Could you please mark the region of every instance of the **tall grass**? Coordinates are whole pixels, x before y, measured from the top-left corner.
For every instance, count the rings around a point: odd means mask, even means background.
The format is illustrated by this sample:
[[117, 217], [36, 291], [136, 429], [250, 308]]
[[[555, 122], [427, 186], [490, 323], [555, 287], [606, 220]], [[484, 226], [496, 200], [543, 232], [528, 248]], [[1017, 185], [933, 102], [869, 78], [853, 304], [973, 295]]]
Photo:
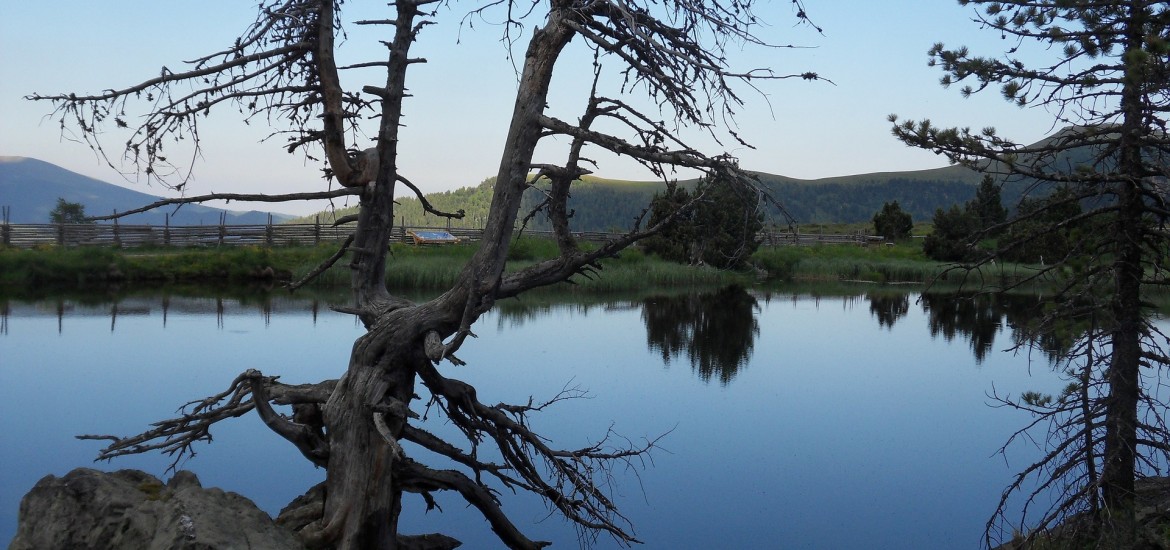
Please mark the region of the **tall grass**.
[[927, 282], [943, 271], [944, 265], [924, 257], [917, 243], [888, 246], [820, 245], [805, 247], [775, 247], [761, 248], [752, 257], [753, 262], [768, 273], [769, 278], [789, 281], [800, 280], [827, 281], [844, 280], [859, 280], [883, 283], [900, 282]]
[[[332, 244], [315, 247], [234, 247], [179, 249], [164, 248], [123, 250], [92, 247], [71, 248], [49, 247], [34, 250], [0, 249], [0, 285], [8, 287], [48, 285], [61, 286], [90, 286], [116, 282], [143, 283], [245, 283], [264, 279], [297, 280], [328, 258], [336, 249]], [[593, 292], [613, 292], [662, 287], [682, 287], [753, 283], [764, 275], [772, 281], [869, 281], [881, 283], [929, 282], [945, 270], [946, 265], [926, 259], [916, 241], [892, 246], [825, 245], [806, 247], [772, 247], [759, 249], [751, 259], [756, 269], [738, 272], [668, 262], [634, 248], [622, 252], [619, 257], [602, 260], [600, 270], [573, 276], [567, 288]], [[386, 272], [386, 284], [395, 291], [438, 290], [449, 287], [478, 247], [475, 243], [454, 245], [422, 246], [396, 244], [391, 247]], [[558, 255], [556, 244], [547, 239], [524, 237], [512, 242], [507, 269], [510, 273]], [[342, 258], [312, 284], [323, 288], [348, 286], [350, 282], [349, 258]], [[1028, 274], [1027, 267], [1007, 265], [968, 275], [983, 281], [1017, 280]], [[946, 280], [957, 278], [958, 273], [949, 273]]]
[[250, 246], [236, 247], [175, 249], [171, 248], [123, 250], [103, 247], [83, 247], [67, 248], [52, 246], [28, 250], [11, 248], [0, 249], [0, 285], [12, 286], [67, 285], [87, 286], [115, 282], [242, 282], [291, 276], [293, 266], [312, 265], [328, 257], [332, 251], [326, 247], [267, 248]]
[[81, 285], [101, 283], [108, 279], [112, 266], [116, 266], [118, 255], [115, 251], [104, 248], [94, 248], [64, 249], [46, 248], [27, 250], [12, 248], [0, 248], [0, 285], [9, 286], [35, 286], [69, 284]]
[[[740, 283], [745, 281], [745, 274], [699, 266], [688, 266], [666, 261], [635, 248], [631, 248], [621, 252], [618, 257], [605, 259], [600, 262], [601, 268], [571, 277], [569, 285], [571, 290], [608, 293], [659, 287], [701, 286]], [[522, 269], [540, 261], [557, 257], [558, 252], [555, 243], [548, 239], [522, 238], [510, 248], [508, 270], [513, 271]], [[587, 249], [594, 245], [583, 243], [582, 248]]]

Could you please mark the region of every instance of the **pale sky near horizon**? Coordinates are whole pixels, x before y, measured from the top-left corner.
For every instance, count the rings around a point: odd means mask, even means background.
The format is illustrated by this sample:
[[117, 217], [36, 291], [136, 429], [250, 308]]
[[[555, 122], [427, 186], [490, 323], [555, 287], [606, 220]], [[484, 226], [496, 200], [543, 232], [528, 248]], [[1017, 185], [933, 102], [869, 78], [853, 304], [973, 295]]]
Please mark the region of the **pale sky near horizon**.
[[[1008, 46], [995, 32], [978, 29], [972, 11], [953, 0], [805, 1], [807, 12], [825, 33], [794, 24], [791, 2], [761, 2], [758, 14], [771, 25], [758, 32], [773, 44], [794, 44], [803, 48], [733, 51], [730, 60], [736, 70], [770, 65], [781, 75], [814, 71], [836, 84], [791, 79], [757, 83], [766, 97], [745, 87], [738, 131], [756, 150], [725, 144], [747, 169], [805, 179], [873, 172], [928, 169], [947, 165], [944, 158], [904, 146], [892, 137], [886, 116], [894, 112], [904, 119], [928, 118], [942, 126], [998, 127], [1001, 135], [1023, 142], [1033, 142], [1054, 131], [1051, 115], [1042, 109], [1014, 107], [993, 89], [964, 100], [956, 87], [945, 89], [938, 84], [941, 71], [926, 66], [926, 52], [934, 42], [970, 46], [975, 53], [997, 57]], [[227, 46], [254, 18], [254, 2], [233, 0], [119, 0], [107, 3], [88, 0], [0, 1], [0, 155], [37, 158], [89, 176], [151, 194], [173, 196], [165, 187], [125, 179], [98, 159], [85, 145], [63, 139], [47, 104], [21, 99], [31, 93], [90, 92], [131, 85], [157, 75], [163, 64], [178, 72], [183, 61]], [[427, 27], [412, 54], [429, 62], [411, 67], [401, 163], [404, 174], [429, 193], [473, 185], [496, 173], [516, 81], [497, 27], [485, 21], [461, 30], [457, 22], [472, 4], [455, 3], [440, 8], [441, 24]], [[204, 152], [194, 163], [188, 194], [215, 192], [277, 193], [324, 189], [317, 165], [283, 152], [280, 140], [258, 143], [268, 133], [257, 124], [241, 125], [233, 108], [224, 108], [203, 124]], [[580, 109], [579, 92], [588, 88], [591, 74], [587, 57], [579, 56], [559, 71], [550, 103], [554, 114], [573, 121]], [[343, 62], [374, 60], [382, 51], [369, 30], [348, 25], [349, 37], [342, 50]], [[625, 179], [652, 179], [632, 163], [600, 157], [597, 176]], [[350, 1], [343, 5], [343, 19], [380, 18], [386, 2]], [[322, 205], [262, 205], [255, 208], [303, 214]], [[351, 76], [357, 88], [370, 82]], [[560, 160], [539, 154], [536, 162]], [[252, 209], [234, 202], [230, 209]], [[106, 146], [116, 152], [118, 139]]]

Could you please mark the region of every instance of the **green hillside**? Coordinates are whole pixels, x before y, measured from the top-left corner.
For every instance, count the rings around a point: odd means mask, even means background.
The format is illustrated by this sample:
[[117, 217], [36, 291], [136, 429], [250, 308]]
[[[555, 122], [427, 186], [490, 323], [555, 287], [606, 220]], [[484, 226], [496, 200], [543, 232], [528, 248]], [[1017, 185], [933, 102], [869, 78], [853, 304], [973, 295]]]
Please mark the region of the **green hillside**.
[[[972, 198], [980, 178], [979, 174], [965, 168], [955, 166], [946, 168], [909, 172], [876, 173], [807, 180], [800, 180], [767, 174], [758, 174], [762, 184], [781, 204], [796, 223], [851, 223], [868, 222], [885, 202], [895, 201], [916, 220], [924, 221], [932, 218], [934, 210], [965, 202]], [[770, 214], [780, 220], [780, 213], [774, 209]]]
[[[978, 173], [957, 166], [923, 171], [866, 174], [811, 180], [801, 180], [768, 174], [758, 174], [762, 186], [783, 205], [788, 214], [798, 223], [856, 223], [869, 221], [886, 201], [895, 200], [917, 220], [929, 220], [936, 208], [948, 208], [971, 199], [979, 180]], [[619, 231], [628, 229], [650, 201], [664, 187], [661, 182], [612, 180], [588, 177], [574, 184], [569, 204], [574, 229], [582, 231]], [[494, 178], [489, 178], [476, 186], [426, 195], [436, 209], [453, 212], [463, 208], [466, 214], [463, 220], [450, 220], [450, 227], [481, 227], [489, 206]], [[412, 197], [400, 199], [394, 215], [402, 226], [445, 226], [448, 220], [424, 213], [418, 200]], [[530, 190], [525, 195], [521, 217], [532, 211], [545, 197], [540, 191]], [[322, 223], [356, 212], [356, 207], [321, 214]], [[547, 218], [539, 214], [528, 222], [528, 229], [549, 230]], [[778, 223], [784, 223], [785, 219], [777, 208], [772, 208], [767, 215]], [[312, 222], [312, 216], [293, 221]], [[692, 180], [683, 185], [694, 185]]]
[[[895, 201], [918, 222], [929, 221], [937, 210], [964, 203], [973, 198], [982, 174], [961, 165], [926, 170], [862, 174], [807, 180], [757, 172], [762, 187], [783, 206], [786, 216], [775, 206], [766, 214], [770, 222], [785, 224], [790, 220], [798, 224], [868, 223], [885, 202]], [[588, 176], [575, 184], [569, 201], [574, 229], [580, 231], [620, 231], [628, 229], [654, 196], [665, 187], [661, 182], [612, 180]], [[487, 214], [494, 178], [489, 178], [476, 186], [427, 195], [428, 200], [438, 209], [452, 212], [462, 209], [467, 213], [464, 220], [451, 220], [450, 227], [480, 228]], [[417, 198], [402, 198], [395, 212], [400, 224], [408, 226], [443, 226], [448, 220], [424, 214]], [[1033, 162], [1071, 170], [1096, 156], [1087, 150], [1061, 150], [1051, 158], [1021, 158], [1021, 162]], [[1045, 194], [1051, 185], [1035, 185], [1034, 181], [1017, 179], [1003, 183], [1002, 198], [1004, 205], [1011, 209], [1026, 191]], [[539, 190], [528, 190], [520, 215], [523, 220], [545, 197]], [[538, 214], [526, 226], [535, 230], [549, 230], [547, 218]], [[1051, 144], [1060, 137], [1060, 132], [1034, 146]], [[352, 208], [336, 212], [343, 215], [357, 211]], [[322, 222], [333, 218], [323, 215]], [[694, 185], [693, 180], [682, 185]]]
[[[657, 182], [634, 182], [596, 178], [587, 178], [575, 184], [569, 207], [576, 210], [573, 218], [576, 229], [586, 231], [619, 230], [628, 226], [663, 185]], [[447, 212], [466, 211], [463, 219], [449, 221], [450, 227], [465, 228], [480, 228], [486, 218], [495, 179], [489, 177], [476, 186], [441, 192], [426, 194], [427, 199], [435, 209]], [[425, 212], [420, 202], [414, 197], [398, 198], [395, 215], [401, 226], [447, 226], [448, 220]], [[521, 215], [522, 218], [540, 203], [544, 195], [537, 191], [531, 190], [525, 194]], [[328, 223], [335, 219], [358, 212], [355, 206], [318, 214], [322, 223]], [[529, 223], [529, 229], [548, 230], [547, 219], [539, 215]], [[291, 220], [291, 223], [311, 223], [317, 215]]]

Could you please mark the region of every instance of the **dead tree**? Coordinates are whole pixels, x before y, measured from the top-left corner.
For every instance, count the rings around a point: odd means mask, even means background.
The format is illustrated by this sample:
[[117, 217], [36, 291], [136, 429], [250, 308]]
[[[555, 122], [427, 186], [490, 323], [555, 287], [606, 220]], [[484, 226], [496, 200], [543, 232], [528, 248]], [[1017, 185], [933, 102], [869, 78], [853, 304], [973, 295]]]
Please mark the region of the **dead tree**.
[[[199, 144], [199, 120], [226, 105], [234, 105], [249, 119], [283, 125], [272, 134], [285, 137], [288, 151], [322, 155], [326, 178], [341, 187], [315, 193], [276, 196], [232, 195], [232, 199], [273, 201], [355, 195], [361, 200], [355, 231], [329, 263], [348, 258], [353, 302], [342, 310], [357, 316], [368, 330], [354, 344], [348, 365], [338, 379], [294, 388], [252, 369], [242, 374], [221, 394], [191, 403], [181, 416], [133, 437], [87, 436], [111, 439], [100, 459], [155, 450], [182, 456], [217, 422], [255, 410], [267, 425], [294, 445], [305, 458], [327, 469], [323, 503], [297, 511], [303, 539], [312, 546], [351, 549], [410, 547], [449, 548], [459, 544], [446, 536], [402, 536], [398, 522], [402, 493], [456, 492], [487, 519], [499, 539], [510, 548], [540, 548], [548, 543], [531, 540], [503, 513], [496, 488], [530, 491], [590, 533], [610, 535], [621, 544], [636, 543], [632, 528], [603, 489], [610, 466], [648, 453], [656, 442], [613, 446], [607, 437], [582, 449], [558, 449], [530, 428], [527, 418], [543, 405], [487, 405], [470, 385], [450, 376], [441, 365], [464, 363], [456, 357], [474, 322], [500, 299], [596, 272], [601, 261], [662, 228], [634, 223], [626, 234], [592, 250], [582, 250], [572, 239], [566, 202], [569, 188], [587, 169], [586, 150], [603, 150], [637, 159], [665, 179], [679, 166], [755, 192], [749, 177], [727, 156], [706, 156], [676, 137], [675, 128], [696, 127], [739, 141], [727, 123], [741, 103], [731, 84], [782, 78], [818, 79], [815, 73], [780, 75], [766, 70], [732, 71], [724, 54], [726, 45], [766, 44], [753, 33], [757, 23], [750, 0], [628, 2], [621, 0], [553, 0], [548, 3], [486, 2], [470, 9], [468, 18], [491, 11], [506, 18], [504, 41], [515, 44], [538, 17], [518, 64], [518, 89], [481, 244], [449, 290], [429, 301], [418, 303], [391, 294], [383, 282], [398, 184], [422, 194], [397, 165], [408, 70], [424, 60], [411, 50], [428, 25], [441, 24], [439, 0], [399, 0], [390, 4], [385, 19], [352, 22], [386, 29], [386, 58], [339, 67], [335, 42], [341, 31], [340, 0], [265, 0], [254, 23], [231, 46], [139, 84], [94, 95], [34, 95], [30, 99], [51, 101], [62, 124], [77, 129], [94, 149], [106, 156], [99, 129], [110, 122], [130, 132], [121, 160], [147, 175], [174, 175], [177, 169], [168, 156], [173, 139]], [[577, 123], [547, 116], [548, 90], [562, 53], [572, 43], [593, 50], [595, 75], [614, 69], [622, 80], [623, 98], [605, 97], [595, 87]], [[539, 177], [552, 180], [549, 209], [560, 247], [560, 257], [507, 273], [505, 262], [524, 193]], [[440, 409], [467, 438], [463, 447], [439, 438], [420, 427], [414, 407], [421, 393], [430, 395], [426, 405]], [[538, 142], [559, 135], [572, 143], [563, 164], [533, 162]], [[356, 90], [342, 88], [343, 70], [372, 67], [384, 70], [385, 81]], [[436, 470], [403, 448], [403, 441], [462, 465], [462, 470]], [[376, 120], [376, 147], [359, 152], [353, 141], [365, 120]], [[624, 98], [636, 90], [659, 111], [649, 115]], [[142, 119], [131, 118], [127, 109], [144, 101], [148, 109]], [[291, 417], [275, 411], [272, 404], [292, 405]], [[795, 1], [794, 18], [807, 24], [803, 8]], [[209, 195], [172, 200], [191, 202], [226, 197]], [[575, 396], [569, 393], [552, 397], [551, 402]]]

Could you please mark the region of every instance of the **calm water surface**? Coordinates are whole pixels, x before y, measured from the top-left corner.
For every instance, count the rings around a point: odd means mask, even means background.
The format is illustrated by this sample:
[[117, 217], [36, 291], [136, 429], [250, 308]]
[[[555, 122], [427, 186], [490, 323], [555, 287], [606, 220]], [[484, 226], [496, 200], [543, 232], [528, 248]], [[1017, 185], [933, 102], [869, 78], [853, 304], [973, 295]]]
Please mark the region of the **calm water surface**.
[[[475, 384], [484, 403], [550, 397], [568, 385], [588, 389], [591, 398], [566, 402], [538, 416], [533, 424], [567, 448], [584, 445], [610, 428], [636, 442], [669, 432], [645, 466], [614, 472], [616, 497], [647, 548], [977, 548], [985, 522], [1013, 473], [1040, 453], [1026, 444], [995, 454], [1007, 437], [1029, 419], [1025, 414], [989, 407], [987, 393], [1058, 392], [1062, 385], [1042, 358], [1004, 352], [1011, 344], [1010, 315], [1029, 306], [951, 308], [937, 297], [908, 294], [867, 295], [862, 287], [854, 295], [828, 296], [786, 291], [647, 297], [580, 304], [542, 298], [508, 302], [481, 319], [460, 355], [469, 365], [445, 368], [446, 374]], [[87, 303], [69, 299], [1, 302], [0, 337], [0, 542], [13, 537], [19, 500], [40, 477], [85, 465], [102, 469], [139, 468], [165, 479], [169, 457], [150, 455], [93, 464], [100, 442], [74, 440], [74, 434], [133, 434], [170, 415], [183, 403], [222, 391], [239, 372], [253, 367], [293, 384], [338, 377], [361, 328], [352, 317], [329, 311], [325, 302], [290, 298], [191, 298], [150, 295]], [[251, 414], [213, 429], [214, 444], [197, 446], [198, 455], [182, 464], [208, 485], [239, 492], [272, 513], [325, 476]], [[456, 499], [440, 499], [442, 513], [424, 514], [421, 499], [409, 495], [402, 524], [408, 533], [445, 531], [474, 549], [499, 547], [484, 520]], [[533, 499], [504, 493], [504, 508], [531, 538], [554, 541], [559, 548], [577, 547], [575, 531]], [[431, 429], [446, 433], [440, 417]], [[614, 547], [605, 537], [596, 546]]]

